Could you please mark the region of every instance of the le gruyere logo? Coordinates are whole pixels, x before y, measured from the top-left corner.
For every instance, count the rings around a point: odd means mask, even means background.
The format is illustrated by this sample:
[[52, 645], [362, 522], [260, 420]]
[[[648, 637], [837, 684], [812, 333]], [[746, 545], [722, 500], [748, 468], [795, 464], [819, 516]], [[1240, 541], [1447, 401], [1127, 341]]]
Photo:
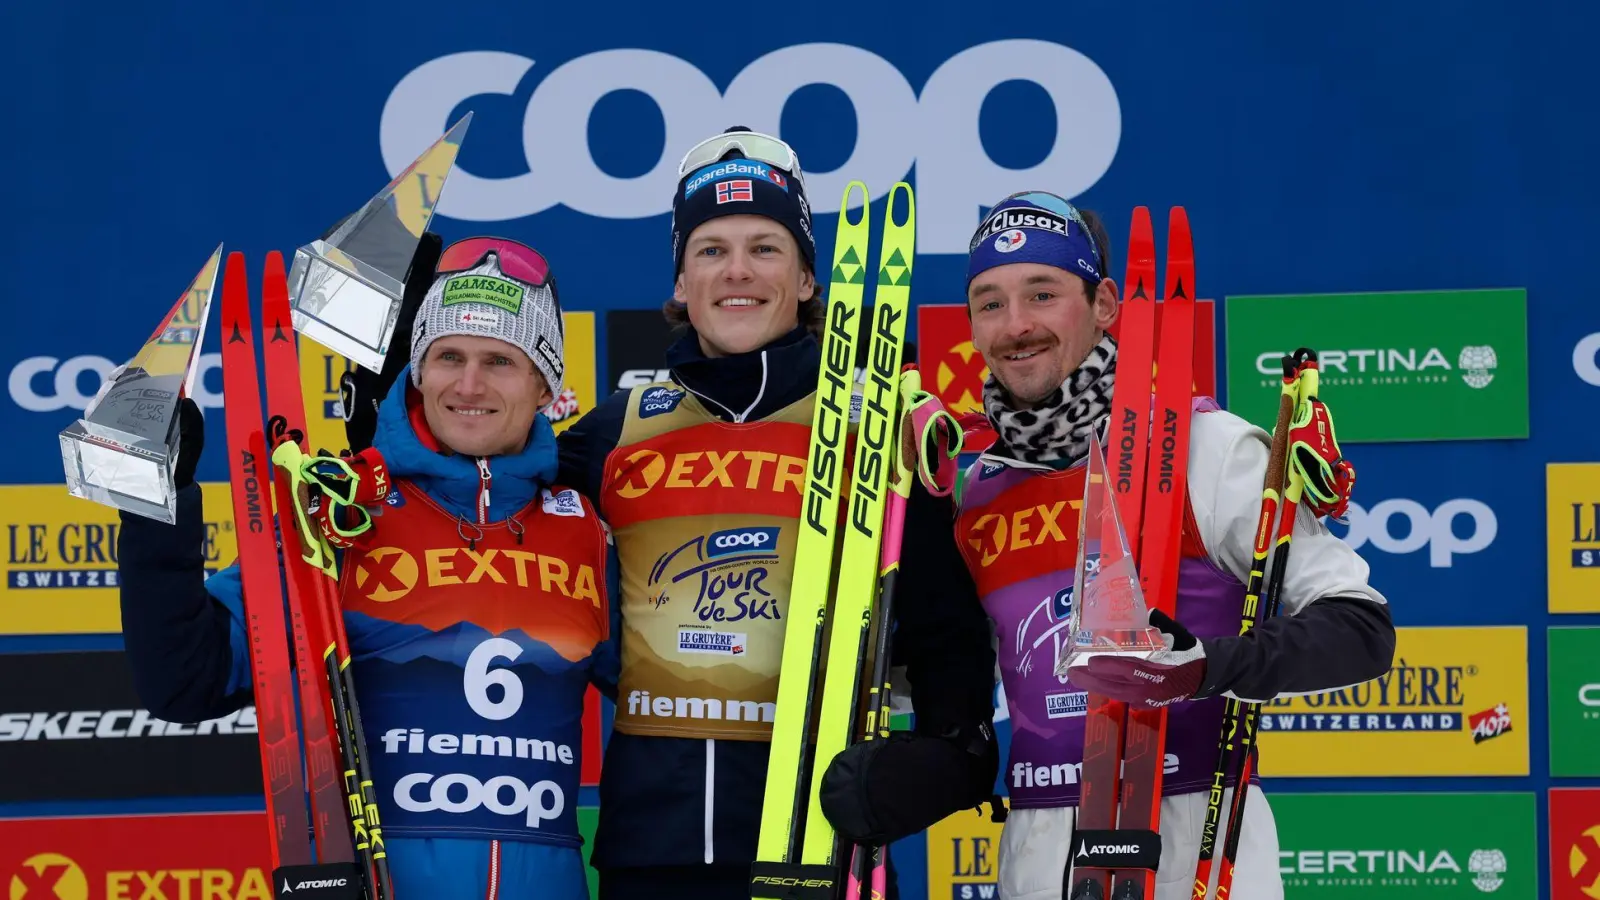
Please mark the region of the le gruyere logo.
[[1547, 587], [1549, 611], [1567, 613], [1600, 612], [1600, 463], [1564, 464], [1547, 464]]
[[1258, 727], [1263, 745], [1263, 775], [1343, 776], [1348, 775], [1525, 775], [1528, 763], [1526, 628], [1519, 627], [1460, 628], [1399, 628], [1396, 657], [1388, 673], [1362, 685], [1314, 694], [1273, 699], [1263, 707]]
[[[0, 485], [0, 521], [5, 541], [4, 585], [0, 589], [0, 633], [113, 633], [120, 630], [119, 589], [121, 585], [118, 554], [121, 520], [116, 509], [69, 496], [59, 485]], [[228, 565], [237, 557], [232, 501], [227, 483], [201, 485], [206, 520], [203, 527], [201, 551], [208, 575]]]

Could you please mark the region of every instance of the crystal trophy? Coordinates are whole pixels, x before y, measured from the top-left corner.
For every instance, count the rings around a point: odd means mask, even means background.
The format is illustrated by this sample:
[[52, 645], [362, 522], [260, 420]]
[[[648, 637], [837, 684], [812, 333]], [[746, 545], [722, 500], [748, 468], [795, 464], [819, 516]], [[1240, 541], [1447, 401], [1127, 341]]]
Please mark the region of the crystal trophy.
[[201, 345], [214, 294], [223, 249], [220, 244], [135, 357], [111, 374], [82, 417], [58, 434], [69, 494], [172, 525], [176, 517], [176, 490], [173, 476], [178, 454], [178, 405], [181, 397], [190, 396], [197, 376]]
[[442, 194], [472, 116], [469, 112], [363, 207], [336, 225], [328, 234], [296, 250], [289, 276], [291, 315], [294, 330], [373, 372], [380, 372], [397, 324], [408, 268]]
[[1057, 668], [1057, 676], [1070, 677], [1070, 669], [1084, 665], [1096, 654], [1113, 654], [1143, 658], [1167, 648], [1158, 629], [1148, 624], [1148, 609], [1107, 471], [1103, 449], [1097, 435], [1092, 435], [1083, 505], [1079, 519], [1078, 548], [1068, 646]]

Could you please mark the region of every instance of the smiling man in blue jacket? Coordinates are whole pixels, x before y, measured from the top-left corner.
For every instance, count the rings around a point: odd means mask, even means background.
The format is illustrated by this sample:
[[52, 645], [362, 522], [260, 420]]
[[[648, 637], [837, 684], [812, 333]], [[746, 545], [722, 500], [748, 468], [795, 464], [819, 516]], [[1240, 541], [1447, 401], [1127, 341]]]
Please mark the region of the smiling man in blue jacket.
[[[590, 503], [554, 482], [558, 459], [553, 428], [543, 411], [560, 392], [564, 374], [562, 315], [548, 265], [540, 254], [511, 240], [476, 238], [456, 243], [419, 269], [407, 301], [415, 311], [409, 339], [396, 337], [375, 414], [361, 391], [353, 398], [352, 449], [363, 449], [362, 423], [375, 430], [371, 444], [386, 464], [393, 486], [371, 510], [374, 524], [341, 558], [340, 597], [396, 895], [437, 900], [527, 897], [580, 900], [588, 895], [577, 820], [583, 697], [587, 683], [614, 684], [609, 536]], [[119, 542], [123, 631], [139, 697], [155, 715], [191, 723], [225, 714], [253, 702], [241, 582], [237, 565], [206, 579], [203, 568], [201, 494], [192, 477], [204, 434], [197, 407], [189, 403], [181, 420], [179, 516], [174, 526], [124, 514]]]

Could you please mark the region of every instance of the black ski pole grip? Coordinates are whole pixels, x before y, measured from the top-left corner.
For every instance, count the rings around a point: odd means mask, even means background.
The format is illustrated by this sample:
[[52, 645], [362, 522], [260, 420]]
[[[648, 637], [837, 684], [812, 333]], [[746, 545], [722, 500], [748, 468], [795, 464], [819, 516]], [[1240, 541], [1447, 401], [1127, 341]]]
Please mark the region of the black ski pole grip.
[[807, 864], [754, 861], [751, 870], [751, 896], [763, 900], [834, 900], [843, 893], [838, 892], [838, 874], [835, 867], [823, 864]]
[[281, 866], [273, 870], [274, 897], [278, 900], [361, 900], [365, 900], [359, 866], [354, 862], [296, 865]]

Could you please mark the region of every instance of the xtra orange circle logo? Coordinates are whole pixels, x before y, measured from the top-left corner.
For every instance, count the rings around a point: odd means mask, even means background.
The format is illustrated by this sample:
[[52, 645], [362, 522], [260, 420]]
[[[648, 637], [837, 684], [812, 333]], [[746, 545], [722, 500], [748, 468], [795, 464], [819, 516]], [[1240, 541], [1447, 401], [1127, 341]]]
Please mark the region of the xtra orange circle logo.
[[24, 861], [20, 869], [12, 875], [9, 888], [9, 900], [89, 900], [88, 881], [83, 871], [74, 861], [63, 855], [52, 853], [37, 854]]

